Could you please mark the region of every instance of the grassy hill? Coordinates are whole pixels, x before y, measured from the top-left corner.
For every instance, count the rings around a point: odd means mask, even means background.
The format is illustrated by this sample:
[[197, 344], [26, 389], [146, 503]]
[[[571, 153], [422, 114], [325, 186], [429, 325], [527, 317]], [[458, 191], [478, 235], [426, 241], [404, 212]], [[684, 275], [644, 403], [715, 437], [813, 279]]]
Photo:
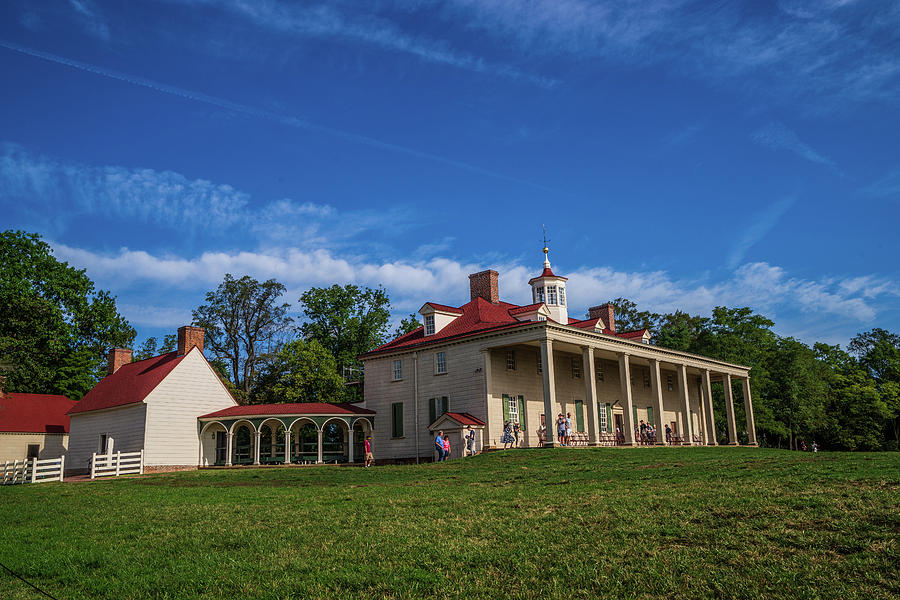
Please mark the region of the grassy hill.
[[[331, 467], [224, 470], [155, 475], [142, 478], [0, 488], [0, 561], [59, 598], [358, 598], [362, 597], [571, 598], [625, 597], [670, 598], [896, 598], [900, 593], [897, 566], [900, 562], [900, 454], [798, 453], [740, 448], [626, 449], [509, 450], [449, 463], [367, 469]], [[17, 599], [39, 596], [0, 570], [0, 596]]]

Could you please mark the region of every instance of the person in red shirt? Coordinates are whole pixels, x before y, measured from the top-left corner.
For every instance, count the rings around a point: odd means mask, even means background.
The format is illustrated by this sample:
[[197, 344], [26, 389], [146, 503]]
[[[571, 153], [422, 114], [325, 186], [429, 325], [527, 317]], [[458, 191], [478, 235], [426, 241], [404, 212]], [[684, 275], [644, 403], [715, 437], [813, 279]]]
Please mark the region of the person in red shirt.
[[367, 436], [364, 442], [365, 462], [365, 467], [367, 468], [373, 465], [374, 458], [371, 445], [371, 436]]

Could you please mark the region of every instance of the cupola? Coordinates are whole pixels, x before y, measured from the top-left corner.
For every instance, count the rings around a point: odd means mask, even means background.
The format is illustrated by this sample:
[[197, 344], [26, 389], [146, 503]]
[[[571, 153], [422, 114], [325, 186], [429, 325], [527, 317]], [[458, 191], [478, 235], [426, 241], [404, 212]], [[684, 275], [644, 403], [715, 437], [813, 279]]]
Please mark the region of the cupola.
[[543, 271], [538, 277], [532, 278], [529, 282], [532, 288], [533, 303], [545, 303], [551, 319], [562, 324], [568, 324], [568, 318], [566, 294], [566, 284], [567, 278], [555, 275], [552, 271], [548, 255], [550, 249], [545, 245], [543, 249], [544, 256]]

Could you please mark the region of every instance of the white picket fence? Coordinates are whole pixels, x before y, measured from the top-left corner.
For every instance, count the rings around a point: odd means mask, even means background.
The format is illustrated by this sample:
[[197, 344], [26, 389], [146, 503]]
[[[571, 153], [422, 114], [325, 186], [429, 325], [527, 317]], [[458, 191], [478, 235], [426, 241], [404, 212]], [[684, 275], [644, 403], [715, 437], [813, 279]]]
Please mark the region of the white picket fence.
[[35, 483], [54, 481], [63, 481], [65, 456], [57, 458], [40, 460], [36, 458], [28, 459], [21, 461], [6, 461], [4, 466], [2, 479], [0, 484]]
[[92, 456], [90, 463], [91, 479], [108, 476], [116, 476], [128, 474], [143, 474], [143, 449], [137, 452], [124, 453], [120, 452], [99, 454], [95, 452]]

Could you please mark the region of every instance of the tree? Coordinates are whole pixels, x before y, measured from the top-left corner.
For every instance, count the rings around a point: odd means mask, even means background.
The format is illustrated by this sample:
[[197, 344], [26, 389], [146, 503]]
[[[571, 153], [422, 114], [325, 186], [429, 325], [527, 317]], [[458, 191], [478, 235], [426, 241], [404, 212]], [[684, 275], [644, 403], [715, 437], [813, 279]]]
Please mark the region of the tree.
[[156, 337], [149, 337], [134, 354], [133, 359], [135, 361], [147, 359], [152, 357], [171, 352], [176, 349], [177, 341], [177, 336], [174, 334], [168, 334], [163, 337], [162, 343], [159, 343]]
[[874, 379], [893, 438], [893, 445], [895, 449], [900, 443], [900, 336], [879, 328], [875, 328], [868, 332], [860, 333], [851, 340], [848, 350], [858, 358], [859, 363]]
[[109, 292], [97, 289], [84, 270], [76, 269], [54, 258], [50, 247], [36, 234], [10, 230], [0, 233], [0, 364], [6, 374], [5, 392], [57, 393], [78, 400], [105, 374], [108, 350], [112, 347], [131, 345], [136, 332], [117, 311], [115, 299]]
[[338, 374], [335, 357], [315, 339], [308, 340], [296, 340], [285, 345], [261, 372], [254, 385], [253, 402], [278, 403], [311, 402], [327, 402], [339, 400], [343, 392], [342, 377]]
[[657, 332], [653, 340], [657, 346], [683, 351], [691, 351], [697, 344], [701, 334], [707, 326], [709, 319], [691, 315], [682, 311], [663, 315], [658, 319]]
[[650, 331], [651, 336], [655, 336], [658, 322], [660, 318], [659, 314], [638, 310], [636, 303], [626, 298], [619, 297], [609, 303], [615, 307], [615, 318], [616, 330], [622, 332], [646, 329]]
[[[327, 288], [312, 288], [303, 294], [300, 300], [306, 320], [300, 327], [301, 335], [308, 340], [316, 340], [336, 358], [336, 369], [359, 366], [358, 356], [384, 343], [388, 329], [390, 302], [383, 288], [374, 289], [352, 285], [333, 285]], [[359, 399], [361, 386], [347, 388], [346, 399]]]
[[281, 335], [288, 331], [293, 320], [287, 315], [290, 305], [286, 303], [279, 304], [278, 300], [286, 290], [285, 286], [273, 279], [260, 282], [246, 275], [237, 280], [230, 274], [226, 274], [224, 281], [213, 291], [206, 293], [206, 303], [193, 311], [193, 324], [205, 328], [205, 350], [209, 351], [214, 359], [223, 361], [229, 366], [229, 380], [245, 394], [249, 394], [259, 366], [282, 345]]
[[415, 313], [410, 313], [407, 317], [403, 318], [394, 332], [393, 337], [396, 338], [414, 331], [422, 326]]

